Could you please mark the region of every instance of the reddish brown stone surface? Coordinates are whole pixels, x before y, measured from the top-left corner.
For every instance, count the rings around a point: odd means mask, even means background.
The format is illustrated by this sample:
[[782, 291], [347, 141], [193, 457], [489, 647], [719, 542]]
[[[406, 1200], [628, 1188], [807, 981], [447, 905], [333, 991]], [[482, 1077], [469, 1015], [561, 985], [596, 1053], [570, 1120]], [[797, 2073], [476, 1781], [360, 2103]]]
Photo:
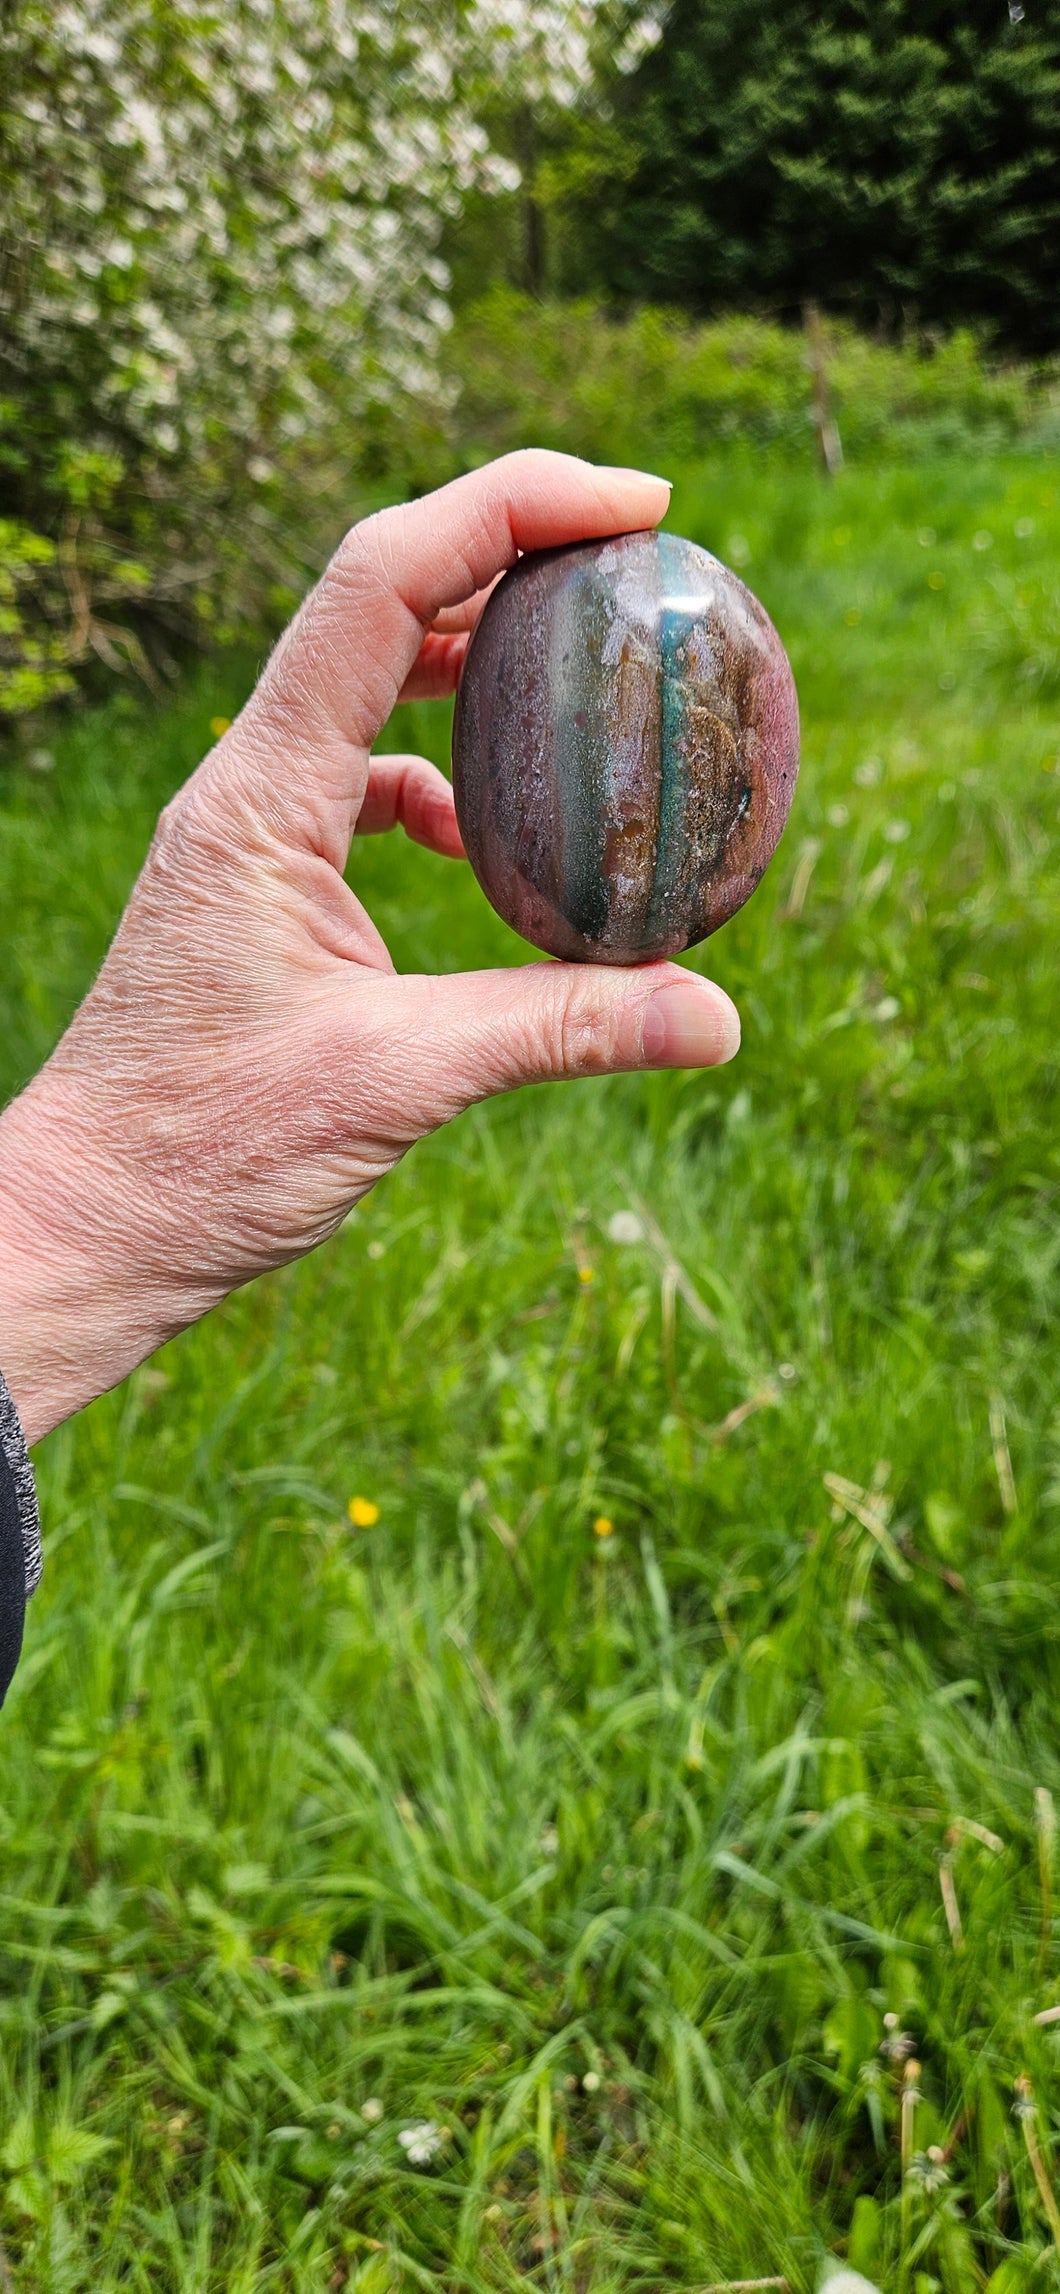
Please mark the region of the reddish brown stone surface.
[[507, 574], [489, 599], [469, 650], [458, 697], [454, 736], [454, 781], [461, 831], [476, 874], [493, 906], [524, 938], [560, 957], [607, 963], [637, 962], [676, 953], [712, 933], [750, 897], [776, 847], [790, 809], [799, 765], [798, 701], [784, 649], [763, 608], [738, 578], [699, 546], [668, 533], [647, 532], [527, 555]]

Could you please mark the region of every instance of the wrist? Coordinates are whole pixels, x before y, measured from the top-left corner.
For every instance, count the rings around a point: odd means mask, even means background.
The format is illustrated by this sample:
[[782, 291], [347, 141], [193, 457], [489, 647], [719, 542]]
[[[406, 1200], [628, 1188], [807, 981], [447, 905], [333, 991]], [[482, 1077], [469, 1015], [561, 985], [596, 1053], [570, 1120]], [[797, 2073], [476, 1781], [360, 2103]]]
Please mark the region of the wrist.
[[138, 1264], [139, 1221], [132, 1190], [117, 1156], [107, 1150], [104, 1129], [68, 1082], [46, 1070], [0, 1116], [0, 1365], [30, 1445], [123, 1377], [187, 1320], [163, 1286]]

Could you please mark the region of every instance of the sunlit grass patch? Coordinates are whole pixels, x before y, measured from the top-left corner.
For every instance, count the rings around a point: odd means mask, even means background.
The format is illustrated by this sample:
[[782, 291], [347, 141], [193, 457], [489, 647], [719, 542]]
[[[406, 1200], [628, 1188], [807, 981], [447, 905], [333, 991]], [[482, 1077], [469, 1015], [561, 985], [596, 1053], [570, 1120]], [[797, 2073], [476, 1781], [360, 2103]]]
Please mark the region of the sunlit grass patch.
[[[2, 1730], [2, 2235], [16, 2282], [56, 2289], [290, 2290], [545, 2286], [584, 2294], [776, 2278], [808, 2294], [829, 2251], [889, 2290], [1013, 2293], [1049, 2282], [1060, 2101], [1057, 1885], [1060, 1503], [1056, 966], [1060, 724], [1049, 664], [1060, 507], [1052, 465], [1027, 458], [849, 471], [836, 487], [739, 455], [680, 471], [671, 523], [724, 553], [730, 535], [790, 646], [802, 693], [806, 762], [789, 834], [755, 901], [695, 958], [738, 998], [745, 1048], [730, 1069], [539, 1090], [471, 1116], [417, 1150], [320, 1255], [234, 1300], [45, 1447], [40, 1468], [49, 1565]], [[115, 708], [50, 735], [54, 771], [18, 767], [3, 783], [4, 1083], [12, 1088], [44, 1052], [98, 960], [163, 796], [239, 704], [247, 670], [236, 663], [193, 681], [165, 715]], [[398, 840], [358, 846], [350, 872], [407, 969], [523, 960], [467, 875]], [[403, 711], [398, 742], [445, 756], [445, 712]]]

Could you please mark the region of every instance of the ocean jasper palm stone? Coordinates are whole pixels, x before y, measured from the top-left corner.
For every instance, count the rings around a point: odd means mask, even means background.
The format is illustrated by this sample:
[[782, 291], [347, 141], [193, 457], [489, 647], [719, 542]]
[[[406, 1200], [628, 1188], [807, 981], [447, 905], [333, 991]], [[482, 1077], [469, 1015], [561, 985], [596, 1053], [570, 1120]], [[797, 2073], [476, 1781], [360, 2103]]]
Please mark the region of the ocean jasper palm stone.
[[669, 533], [641, 532], [524, 555], [502, 579], [486, 604], [469, 648], [459, 688], [454, 733], [454, 785], [460, 829], [475, 873], [492, 905], [525, 939], [558, 957], [618, 965], [669, 956], [709, 936], [749, 898], [776, 848], [790, 809], [798, 770], [799, 734], [796, 689], [784, 649], [763, 608], [737, 576], [699, 546]]

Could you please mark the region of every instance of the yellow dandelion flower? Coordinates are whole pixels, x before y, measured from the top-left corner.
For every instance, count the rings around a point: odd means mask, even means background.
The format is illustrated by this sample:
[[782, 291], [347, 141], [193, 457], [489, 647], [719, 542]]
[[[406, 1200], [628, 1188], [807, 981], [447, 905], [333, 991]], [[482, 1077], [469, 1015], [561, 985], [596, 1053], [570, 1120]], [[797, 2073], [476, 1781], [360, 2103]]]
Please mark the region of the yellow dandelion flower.
[[232, 721], [228, 716], [217, 715], [211, 718], [209, 728], [212, 736], [216, 739], [220, 739], [231, 727]]
[[380, 1517], [380, 1508], [375, 1502], [360, 1495], [354, 1495], [348, 1502], [347, 1512], [350, 1521], [356, 1528], [369, 1528], [375, 1525]]
[[578, 1269], [578, 1280], [584, 1285], [588, 1285], [592, 1283], [594, 1279], [594, 1272], [593, 1268], [587, 1265], [581, 1265]]
[[595, 1536], [600, 1539], [606, 1539], [614, 1534], [614, 1523], [609, 1517], [602, 1515], [595, 1518], [593, 1524], [593, 1531]]

